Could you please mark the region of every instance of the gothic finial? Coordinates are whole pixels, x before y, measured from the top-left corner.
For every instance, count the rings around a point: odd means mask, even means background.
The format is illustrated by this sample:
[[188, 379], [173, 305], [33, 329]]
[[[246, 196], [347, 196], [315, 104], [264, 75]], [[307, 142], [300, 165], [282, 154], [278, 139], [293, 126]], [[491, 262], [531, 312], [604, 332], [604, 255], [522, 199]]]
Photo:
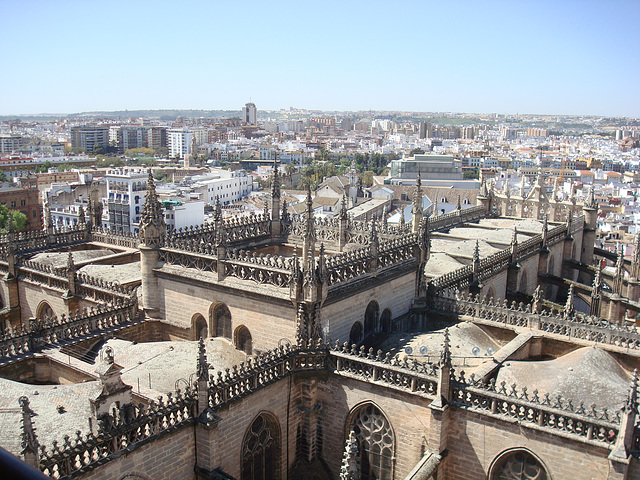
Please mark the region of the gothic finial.
[[75, 272], [75, 266], [72, 252], [70, 251], [68, 255], [68, 258], [67, 267], [69, 271]]
[[631, 411], [635, 411], [638, 406], [638, 373], [637, 369], [634, 369], [632, 377], [632, 380], [627, 399], [625, 407]]
[[207, 362], [206, 351], [204, 340], [201, 335], [198, 344], [198, 354], [197, 371], [199, 380], [206, 380], [208, 375], [209, 366]]
[[163, 242], [166, 228], [162, 207], [157, 197], [153, 175], [153, 171], [149, 167], [148, 172], [147, 191], [140, 221], [139, 236], [142, 244], [148, 247], [157, 248], [161, 247]]
[[479, 263], [480, 259], [479, 248], [479, 240], [476, 240], [476, 242], [473, 255], [473, 262], [474, 264]]
[[569, 318], [574, 315], [575, 311], [574, 298], [574, 284], [570, 285], [564, 310], [564, 315], [563, 313], [564, 318]]
[[545, 213], [543, 218], [542, 239], [542, 246], [545, 247], [547, 246], [548, 238], [548, 217], [547, 213]]
[[213, 218], [215, 220], [213, 221], [217, 223], [222, 221], [222, 210], [219, 195], [216, 195], [215, 200], [214, 209], [214, 213]]
[[347, 220], [348, 216], [347, 211], [347, 198], [346, 193], [343, 193], [341, 204], [340, 206], [339, 217], [340, 220]]
[[444, 332], [443, 349], [441, 353], [440, 362], [441, 365], [451, 365], [450, 339], [449, 333], [449, 329], [447, 327]]
[[79, 218], [78, 222], [80, 226], [82, 226], [86, 225], [85, 213], [84, 209], [82, 205], [80, 205], [79, 208]]
[[358, 450], [358, 444], [355, 436], [355, 432], [352, 429], [346, 442], [340, 474], [340, 480], [358, 480], [360, 477], [360, 470]]
[[585, 203], [585, 208], [594, 209], [598, 210], [598, 204], [595, 197], [595, 186], [592, 186], [589, 191], [588, 197], [586, 202]]
[[461, 197], [459, 194], [457, 198], [457, 203], [456, 210], [460, 211], [461, 209]]
[[280, 198], [281, 193], [280, 188], [280, 180], [278, 168], [278, 160], [274, 158], [272, 187], [271, 192], [272, 198]]
[[372, 243], [378, 241], [378, 237], [376, 227], [376, 222], [375, 218], [372, 218], [371, 223], [371, 231], [370, 240]]
[[22, 454], [25, 458], [25, 460], [30, 457], [37, 461], [39, 446], [38, 440], [32, 420], [32, 417], [36, 415], [30, 407], [28, 397], [22, 395], [19, 399], [19, 404], [21, 408], [22, 418], [22, 436], [21, 440]]

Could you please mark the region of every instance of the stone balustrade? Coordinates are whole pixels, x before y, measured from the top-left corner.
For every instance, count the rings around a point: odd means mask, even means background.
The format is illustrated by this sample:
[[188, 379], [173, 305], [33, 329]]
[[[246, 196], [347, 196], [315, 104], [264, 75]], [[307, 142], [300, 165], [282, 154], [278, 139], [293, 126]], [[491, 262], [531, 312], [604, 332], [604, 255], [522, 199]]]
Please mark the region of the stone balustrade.
[[495, 301], [491, 299], [486, 300], [478, 295], [462, 295], [457, 292], [447, 291], [434, 298], [432, 308], [437, 311], [470, 317], [469, 321], [476, 323], [484, 323], [508, 327], [520, 327], [529, 328], [552, 334], [561, 335], [577, 339], [625, 348], [640, 351], [640, 335], [634, 326], [613, 324], [599, 318], [576, 313], [567, 318], [544, 310], [539, 313], [531, 312], [531, 305], [519, 304]]
[[195, 393], [191, 388], [182, 392], [178, 391], [174, 394], [169, 393], [166, 400], [160, 398], [158, 402], [153, 402], [147, 407], [140, 405], [133, 405], [122, 407], [107, 419], [100, 427], [97, 434], [91, 432], [83, 436], [78, 430], [74, 439], [66, 435], [61, 445], [54, 441], [50, 449], [41, 448], [39, 469], [46, 475], [55, 479], [74, 478], [132, 449], [150, 439], [170, 430], [175, 429], [192, 422], [195, 400]]
[[137, 304], [132, 300], [126, 303], [119, 303], [115, 305], [101, 305], [59, 317], [54, 317], [31, 322], [28, 326], [23, 326], [17, 329], [9, 329], [0, 340], [0, 364], [9, 363], [30, 354], [39, 351], [43, 346], [80, 341], [92, 335], [115, 331], [133, 325], [137, 320]]

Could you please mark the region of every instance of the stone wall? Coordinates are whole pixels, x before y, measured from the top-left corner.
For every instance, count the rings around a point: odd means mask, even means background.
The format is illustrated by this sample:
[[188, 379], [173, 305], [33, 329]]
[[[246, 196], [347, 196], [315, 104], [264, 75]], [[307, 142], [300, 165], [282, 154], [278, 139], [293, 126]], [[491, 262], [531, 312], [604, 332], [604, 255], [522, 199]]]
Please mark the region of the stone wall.
[[466, 410], [452, 409], [448, 441], [448, 454], [443, 463], [444, 477], [448, 480], [475, 480], [487, 478], [491, 465], [500, 454], [508, 449], [521, 448], [528, 450], [538, 457], [548, 470], [549, 478], [555, 480], [565, 479], [582, 480], [620, 478], [612, 473], [608, 459], [609, 450], [568, 440], [556, 435], [552, 435], [545, 432], [522, 427], [517, 424], [474, 414]]
[[224, 303], [230, 310], [232, 323], [232, 333], [241, 325], [247, 327], [252, 337], [254, 350], [266, 350], [276, 347], [283, 337], [295, 343], [296, 321], [296, 312], [290, 301], [257, 296], [245, 291], [232, 289], [202, 282], [190, 282], [188, 277], [181, 281], [172, 278], [160, 277], [158, 281], [159, 285], [159, 301], [164, 322], [183, 329], [191, 329], [193, 317], [200, 313], [207, 321], [211, 336], [210, 307], [218, 302]]
[[425, 439], [428, 435], [431, 413], [428, 407], [430, 400], [416, 395], [408, 395], [373, 384], [347, 378], [332, 375], [324, 382], [319, 383], [318, 390], [323, 407], [322, 414], [328, 424], [325, 426], [323, 455], [334, 477], [338, 477], [347, 434], [347, 422], [349, 414], [355, 407], [366, 402], [372, 402], [385, 414], [393, 429], [395, 446], [394, 455], [396, 459], [394, 477], [398, 479], [405, 478], [422, 456], [423, 448], [431, 448], [437, 450], [438, 445], [425, 445]]
[[166, 434], [130, 452], [124, 452], [117, 460], [108, 462], [93, 471], [79, 477], [83, 480], [119, 480], [124, 478], [128, 475], [135, 475], [146, 480], [187, 480], [194, 479], [195, 450], [194, 431], [193, 425], [189, 424]]
[[325, 338], [341, 342], [348, 341], [351, 328], [357, 320], [364, 324], [364, 318], [367, 305], [372, 301], [376, 301], [379, 306], [379, 316], [386, 309], [391, 310], [391, 318], [394, 319], [408, 312], [415, 294], [415, 270], [385, 282], [378, 282], [375, 278], [366, 282], [366, 287], [355, 291], [351, 294], [344, 294], [334, 301], [328, 300], [322, 308], [322, 327]]

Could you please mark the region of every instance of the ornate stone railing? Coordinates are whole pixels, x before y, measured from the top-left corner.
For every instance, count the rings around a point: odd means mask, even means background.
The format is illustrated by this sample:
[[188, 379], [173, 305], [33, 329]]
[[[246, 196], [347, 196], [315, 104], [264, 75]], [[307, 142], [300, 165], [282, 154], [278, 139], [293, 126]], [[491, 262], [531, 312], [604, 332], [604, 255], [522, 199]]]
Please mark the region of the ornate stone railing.
[[40, 470], [46, 475], [55, 479], [74, 478], [131, 450], [148, 440], [192, 422], [194, 417], [195, 391], [188, 389], [183, 392], [178, 391], [174, 394], [169, 393], [166, 401], [160, 399], [158, 403], [153, 402], [147, 407], [140, 405], [133, 405], [123, 408], [110, 418], [115, 419], [100, 427], [97, 434], [89, 433], [84, 436], [78, 431], [74, 440], [65, 435], [62, 445], [54, 441], [50, 449], [43, 449], [40, 456]]
[[620, 423], [620, 411], [610, 412], [605, 408], [599, 409], [594, 405], [587, 407], [581, 402], [576, 407], [572, 401], [558, 397], [552, 400], [548, 394], [540, 395], [537, 389], [529, 393], [525, 386], [518, 390], [516, 385], [506, 386], [504, 381], [497, 387], [493, 381], [487, 384], [477, 381], [472, 377], [466, 381], [463, 371], [452, 383], [452, 404], [458, 407], [506, 420], [515, 421], [526, 427], [543, 429], [552, 434], [568, 435], [573, 438], [586, 443], [612, 448], [616, 441]]
[[[447, 289], [456, 288], [460, 290], [468, 288], [472, 281], [473, 275], [473, 266], [466, 265], [431, 280], [430, 284], [434, 293], [440, 293]], [[511, 246], [484, 258], [480, 259], [479, 280], [485, 280], [508, 268], [512, 261]], [[543, 234], [538, 234], [518, 244], [516, 260], [520, 261], [531, 255], [540, 251], [543, 243]], [[548, 231], [547, 238], [547, 245], [551, 246], [565, 239], [567, 235], [567, 225], [559, 225]], [[584, 217], [579, 217], [572, 220], [572, 224], [577, 226], [571, 228], [571, 233], [583, 229]], [[430, 221], [430, 231], [432, 222]]]
[[435, 364], [419, 362], [410, 359], [400, 360], [397, 356], [393, 356], [389, 353], [384, 354], [380, 349], [376, 354], [371, 347], [367, 352], [364, 346], [357, 349], [355, 345], [349, 347], [346, 343], [341, 346], [336, 343], [329, 355], [329, 368], [338, 375], [351, 377], [384, 385], [393, 389], [414, 393], [423, 394], [433, 397], [437, 394], [437, 376], [439, 367]]
[[104, 305], [78, 312], [33, 322], [29, 325], [21, 328], [7, 331], [0, 341], [0, 364], [9, 362], [40, 350], [43, 346], [82, 340], [91, 335], [117, 330], [134, 324], [137, 320], [137, 304], [132, 300], [127, 303], [109, 306]]
[[[107, 282], [101, 279], [90, 276], [80, 272], [75, 274], [75, 294], [81, 297], [94, 300], [103, 303], [112, 303], [118, 301], [124, 302], [128, 300], [133, 293], [133, 289], [113, 282]], [[31, 260], [23, 260], [20, 266], [16, 268], [16, 274], [20, 279], [34, 284], [43, 285], [63, 293], [72, 290], [69, 280], [68, 272], [66, 267], [57, 268]]]
[[0, 256], [5, 259], [8, 252], [7, 249], [10, 243], [15, 254], [26, 253], [79, 243], [86, 241], [88, 237], [88, 232], [85, 225], [75, 225], [72, 227], [66, 227], [58, 229], [54, 229], [52, 233], [44, 231], [37, 231], [19, 232], [0, 236]]
[[92, 241], [103, 243], [111, 245], [129, 248], [137, 248], [140, 242], [139, 238], [136, 234], [128, 232], [116, 232], [111, 230], [99, 228], [94, 228], [91, 233], [91, 237]]
[[640, 350], [640, 334], [634, 326], [613, 324], [598, 318], [577, 313], [567, 318], [557, 315], [551, 315], [548, 311], [544, 310], [540, 313], [531, 312], [531, 305], [527, 305], [503, 302], [496, 302], [492, 299], [486, 300], [478, 295], [463, 295], [448, 291], [434, 298], [432, 308], [441, 312], [458, 315], [466, 315], [474, 323], [485, 323], [513, 327], [523, 327], [573, 338], [636, 350]]
[[295, 372], [302, 371], [316, 371], [325, 369], [327, 362], [327, 352], [325, 348], [302, 350], [298, 347], [283, 346], [257, 356], [253, 359], [249, 358], [247, 362], [226, 370], [225, 373], [219, 371], [216, 377], [211, 376], [209, 392], [209, 406], [215, 408], [239, 399]]
[[475, 222], [485, 217], [487, 212], [483, 206], [476, 206], [465, 209], [452, 211], [448, 213], [429, 218], [429, 231], [438, 231], [447, 229], [464, 223]]

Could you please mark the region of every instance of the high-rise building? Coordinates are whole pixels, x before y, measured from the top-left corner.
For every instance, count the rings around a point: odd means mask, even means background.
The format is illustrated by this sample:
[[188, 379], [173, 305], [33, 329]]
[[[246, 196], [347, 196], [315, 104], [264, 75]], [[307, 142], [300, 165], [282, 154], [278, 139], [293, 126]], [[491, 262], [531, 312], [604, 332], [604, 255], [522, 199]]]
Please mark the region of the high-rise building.
[[99, 145], [105, 148], [109, 146], [109, 126], [78, 126], [71, 128], [71, 143], [73, 148], [81, 148], [88, 152], [93, 152], [95, 148]]
[[252, 125], [257, 125], [257, 109], [254, 103], [249, 102], [242, 109], [242, 120], [246, 123]]

